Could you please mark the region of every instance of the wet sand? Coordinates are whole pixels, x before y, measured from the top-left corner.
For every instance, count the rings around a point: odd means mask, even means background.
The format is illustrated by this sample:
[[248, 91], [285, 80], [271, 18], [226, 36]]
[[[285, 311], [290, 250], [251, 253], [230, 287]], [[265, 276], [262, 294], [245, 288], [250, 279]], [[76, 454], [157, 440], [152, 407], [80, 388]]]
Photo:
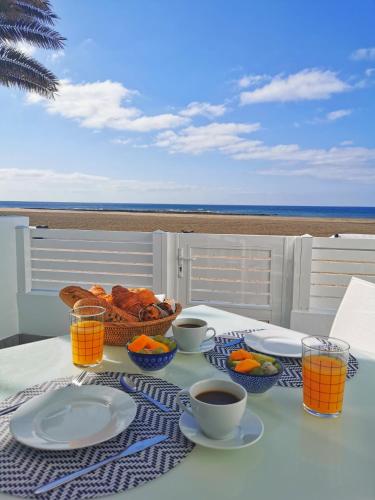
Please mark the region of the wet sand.
[[300, 217], [250, 216], [199, 214], [144, 213], [48, 210], [5, 209], [0, 209], [0, 215], [21, 215], [30, 217], [30, 226], [46, 225], [50, 228], [58, 228], [131, 231], [151, 231], [160, 230], [172, 232], [187, 232], [225, 234], [291, 235], [310, 234], [314, 236], [328, 236], [338, 233], [352, 233], [375, 234], [375, 219], [310, 218]]

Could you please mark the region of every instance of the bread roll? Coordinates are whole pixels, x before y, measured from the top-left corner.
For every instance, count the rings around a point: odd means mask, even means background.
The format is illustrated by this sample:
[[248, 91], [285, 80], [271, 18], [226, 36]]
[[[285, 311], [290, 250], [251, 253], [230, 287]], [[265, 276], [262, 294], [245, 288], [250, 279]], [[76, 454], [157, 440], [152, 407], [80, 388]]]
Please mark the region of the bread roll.
[[135, 316], [128, 313], [113, 305], [109, 304], [106, 300], [99, 297], [93, 297], [91, 298], [81, 299], [74, 304], [74, 308], [85, 306], [100, 306], [105, 308], [106, 312], [104, 316], [104, 322], [139, 322], [139, 319]]
[[78, 286], [68, 286], [59, 291], [59, 295], [61, 299], [68, 307], [73, 308], [74, 305], [78, 300], [86, 298], [94, 298], [93, 294], [87, 290], [82, 288]]

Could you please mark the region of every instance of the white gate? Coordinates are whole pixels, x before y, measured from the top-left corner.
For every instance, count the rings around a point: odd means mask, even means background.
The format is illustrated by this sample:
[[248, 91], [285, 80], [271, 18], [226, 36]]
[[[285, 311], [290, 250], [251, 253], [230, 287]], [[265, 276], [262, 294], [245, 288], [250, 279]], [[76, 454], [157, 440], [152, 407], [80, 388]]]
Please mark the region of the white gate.
[[[275, 236], [206, 235], [200, 234], [179, 234], [177, 244], [178, 259], [177, 288], [178, 300], [186, 306], [202, 304], [210, 305], [261, 320], [279, 324], [286, 323], [290, 306], [290, 293], [288, 293], [288, 259], [286, 259], [285, 250], [288, 246], [287, 238]], [[289, 257], [290, 273], [292, 275], [292, 256]]]

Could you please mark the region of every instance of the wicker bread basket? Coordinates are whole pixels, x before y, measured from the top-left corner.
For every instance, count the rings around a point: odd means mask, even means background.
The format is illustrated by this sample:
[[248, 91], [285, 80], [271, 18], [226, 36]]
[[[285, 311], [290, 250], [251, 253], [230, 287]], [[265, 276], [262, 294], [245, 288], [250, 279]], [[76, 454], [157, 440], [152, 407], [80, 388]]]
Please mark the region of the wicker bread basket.
[[182, 309], [181, 304], [176, 304], [176, 310], [174, 314], [161, 319], [152, 321], [131, 323], [123, 322], [105, 322], [105, 344], [112, 345], [123, 346], [135, 336], [143, 334], [150, 336], [161, 335], [165, 335], [172, 323], [180, 313]]
[[180, 313], [182, 309], [181, 305], [177, 303], [174, 314], [161, 319], [154, 320], [143, 322], [132, 321], [132, 318], [137, 319], [133, 316], [128, 314], [114, 306], [109, 304], [103, 299], [93, 296], [89, 291], [76, 286], [69, 286], [61, 290], [59, 294], [60, 298], [66, 305], [72, 309], [78, 305], [87, 307], [94, 306], [101, 306], [105, 308], [106, 312], [104, 316], [105, 335], [104, 342], [108, 345], [112, 345], [123, 346], [135, 336], [142, 334], [150, 336], [161, 335], [165, 335], [172, 323]]

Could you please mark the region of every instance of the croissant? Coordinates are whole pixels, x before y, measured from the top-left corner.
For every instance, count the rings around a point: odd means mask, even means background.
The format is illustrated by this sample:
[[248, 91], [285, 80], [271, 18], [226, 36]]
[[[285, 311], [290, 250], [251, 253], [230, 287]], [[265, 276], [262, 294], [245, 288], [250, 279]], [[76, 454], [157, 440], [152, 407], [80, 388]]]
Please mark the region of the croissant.
[[119, 285], [112, 288], [112, 293], [113, 301], [114, 305], [126, 311], [135, 316], [139, 317], [139, 314], [143, 307], [142, 302], [141, 302], [137, 293], [129, 291], [129, 290]]
[[94, 306], [101, 306], [105, 308], [106, 312], [104, 316], [104, 322], [129, 322], [133, 323], [139, 321], [138, 317], [132, 315], [117, 307], [106, 302], [103, 298], [99, 297], [92, 297], [91, 299], [89, 298], [82, 299], [78, 301], [74, 304], [74, 308], [85, 306], [87, 307]]
[[141, 302], [143, 306], [149, 306], [147, 305], [158, 303], [159, 301], [151, 290], [145, 288], [141, 288], [136, 292], [138, 296], [138, 297]]
[[97, 297], [101, 298], [105, 300], [110, 304], [114, 303], [113, 302], [113, 298], [111, 294], [107, 294], [105, 290], [102, 286], [98, 285], [93, 285], [90, 289], [89, 291], [96, 297]]
[[99, 297], [106, 294], [106, 292], [104, 288], [102, 286], [98, 285], [93, 285], [89, 290], [92, 294]]

